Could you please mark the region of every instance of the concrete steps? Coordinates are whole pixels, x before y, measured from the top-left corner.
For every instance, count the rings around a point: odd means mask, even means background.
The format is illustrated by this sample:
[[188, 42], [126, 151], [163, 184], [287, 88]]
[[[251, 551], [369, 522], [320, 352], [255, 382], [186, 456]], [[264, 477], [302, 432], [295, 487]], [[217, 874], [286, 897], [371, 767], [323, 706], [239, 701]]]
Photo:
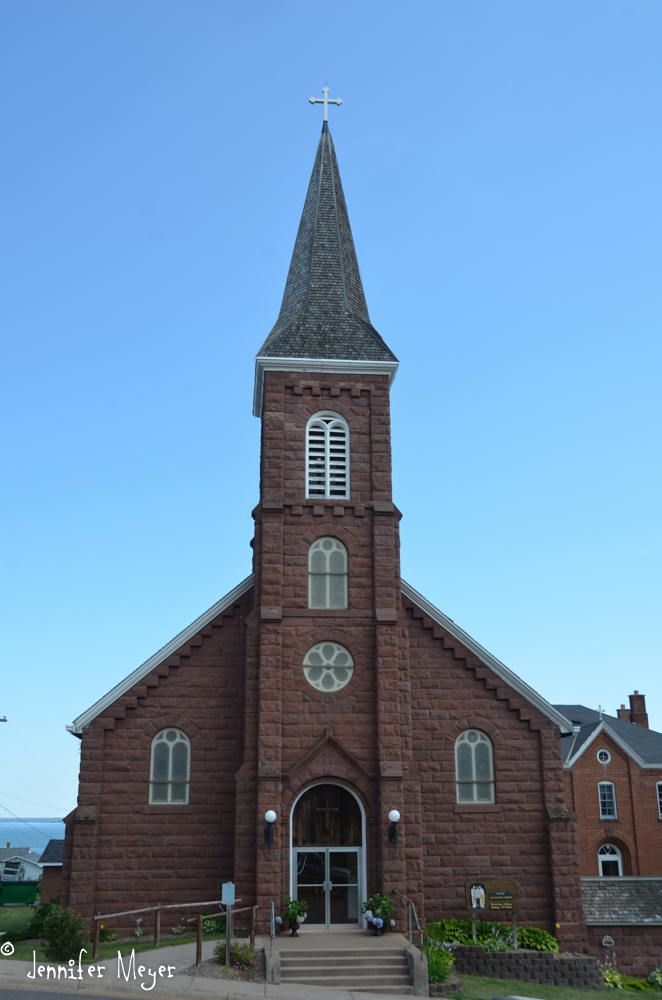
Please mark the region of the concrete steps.
[[339, 988], [372, 993], [388, 993], [396, 995], [413, 995], [414, 991], [404, 948], [376, 948], [368, 946], [361, 949], [344, 950], [340, 949], [289, 949], [280, 951], [281, 983], [309, 986]]

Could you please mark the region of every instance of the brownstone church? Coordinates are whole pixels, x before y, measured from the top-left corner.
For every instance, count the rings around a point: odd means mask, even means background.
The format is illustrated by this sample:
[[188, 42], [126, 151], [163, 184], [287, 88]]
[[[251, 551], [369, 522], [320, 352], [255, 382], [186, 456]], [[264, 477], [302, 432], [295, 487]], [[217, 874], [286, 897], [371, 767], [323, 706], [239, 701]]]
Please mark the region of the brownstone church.
[[[582, 904], [575, 818], [566, 801], [561, 738], [574, 724], [400, 578], [399, 513], [392, 499], [389, 395], [399, 362], [370, 322], [332, 138], [324, 122], [277, 322], [256, 356], [254, 410], [262, 425], [260, 478], [251, 575], [83, 714], [69, 727], [82, 741], [78, 806], [67, 819], [62, 902], [87, 915], [164, 904], [220, 898], [222, 882], [233, 881], [244, 904], [257, 904], [261, 920], [288, 895], [308, 902], [308, 927], [325, 929], [361, 927], [361, 904], [371, 893], [397, 890], [414, 900], [421, 922], [448, 916], [465, 917], [465, 881], [490, 876], [517, 878], [521, 887], [521, 920], [557, 933], [563, 947], [578, 953], [589, 949]], [[275, 812], [272, 844], [265, 841], [265, 813]], [[388, 813], [399, 812], [395, 839]], [[404, 927], [404, 910], [398, 907], [395, 926]]]

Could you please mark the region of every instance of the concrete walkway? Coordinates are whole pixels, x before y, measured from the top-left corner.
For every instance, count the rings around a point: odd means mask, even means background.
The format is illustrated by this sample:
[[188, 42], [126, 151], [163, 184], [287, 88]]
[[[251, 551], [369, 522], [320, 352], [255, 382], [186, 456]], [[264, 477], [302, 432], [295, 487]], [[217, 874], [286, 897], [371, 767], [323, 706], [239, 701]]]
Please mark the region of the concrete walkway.
[[[118, 967], [117, 959], [106, 959], [99, 963], [105, 967], [102, 978], [98, 978], [96, 968], [92, 979], [87, 972], [88, 962], [83, 965], [83, 980], [32, 978], [33, 963], [0, 958], [0, 990], [14, 990], [75, 995], [105, 996], [107, 1000], [148, 995], [157, 998], [198, 997], [202, 1000], [249, 1000], [253, 998], [269, 998], [273, 1000], [395, 1000], [391, 994], [378, 994], [320, 987], [260, 984], [187, 975], [177, 972], [195, 964], [195, 943], [164, 947], [136, 954], [136, 979], [126, 982]], [[273, 944], [274, 952], [290, 949], [338, 949], [339, 953], [360, 949], [366, 946], [391, 948], [409, 943], [400, 935], [389, 933], [381, 937], [373, 937], [366, 931], [343, 931], [334, 932], [301, 930], [299, 938], [292, 938], [286, 933], [277, 934]], [[203, 962], [212, 957], [216, 941], [204, 941], [203, 946]], [[256, 949], [269, 948], [269, 939], [256, 938]], [[140, 966], [145, 968], [142, 978], [137, 975]], [[164, 967], [166, 971], [159, 978], [157, 970]], [[168, 978], [167, 966], [175, 967]], [[123, 963], [126, 971], [129, 962], [125, 956]], [[58, 962], [40, 963], [57, 967]], [[157, 972], [156, 980], [148, 971]]]

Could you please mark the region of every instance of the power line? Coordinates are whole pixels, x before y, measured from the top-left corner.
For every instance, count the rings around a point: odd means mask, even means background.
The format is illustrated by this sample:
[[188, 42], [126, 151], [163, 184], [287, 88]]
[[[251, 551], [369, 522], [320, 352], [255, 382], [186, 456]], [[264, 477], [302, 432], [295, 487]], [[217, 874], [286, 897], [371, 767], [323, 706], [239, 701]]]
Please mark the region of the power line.
[[8, 793], [0, 792], [0, 794], [22, 802], [39, 806], [46, 808], [50, 808], [57, 809], [63, 811], [62, 807], [54, 807], [50, 805], [42, 803], [37, 803], [31, 800], [25, 800], [19, 797], [13, 796]]
[[48, 840], [51, 839], [45, 834], [33, 827], [24, 820], [12, 813], [7, 807], [0, 803], [0, 807], [10, 814], [13, 818], [23, 825], [34, 831], [36, 833], [41, 837]]

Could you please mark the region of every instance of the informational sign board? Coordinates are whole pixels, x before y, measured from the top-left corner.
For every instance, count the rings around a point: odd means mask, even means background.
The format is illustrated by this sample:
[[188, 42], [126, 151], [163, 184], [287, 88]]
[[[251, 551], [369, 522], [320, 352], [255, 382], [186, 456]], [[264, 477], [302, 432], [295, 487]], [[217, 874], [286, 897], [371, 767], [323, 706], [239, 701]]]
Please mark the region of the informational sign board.
[[233, 906], [235, 902], [235, 884], [228, 882], [222, 884], [222, 904], [229, 906]]
[[519, 883], [515, 880], [499, 878], [478, 878], [466, 882], [466, 909], [473, 912], [497, 911], [518, 912], [520, 902]]

